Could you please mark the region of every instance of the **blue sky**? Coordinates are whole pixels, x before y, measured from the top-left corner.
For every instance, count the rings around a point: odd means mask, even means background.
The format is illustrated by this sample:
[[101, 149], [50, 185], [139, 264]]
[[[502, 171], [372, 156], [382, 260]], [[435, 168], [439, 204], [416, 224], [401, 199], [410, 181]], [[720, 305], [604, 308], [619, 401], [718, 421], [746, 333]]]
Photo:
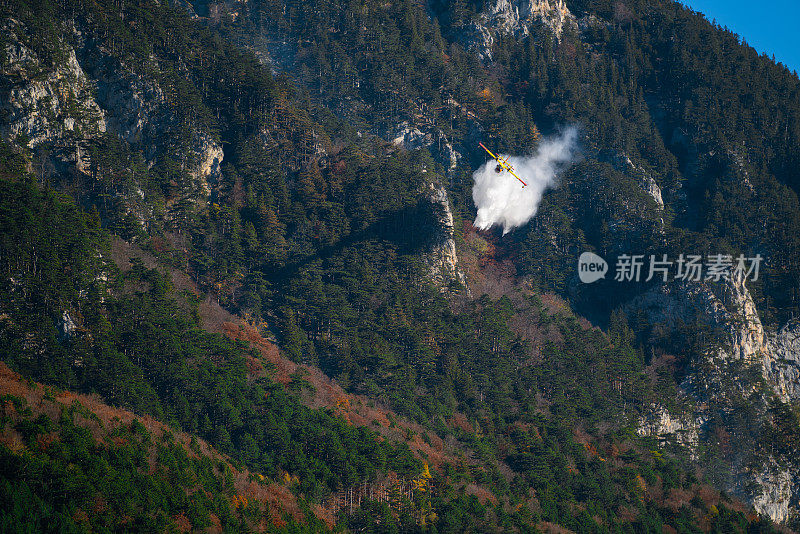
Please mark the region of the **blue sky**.
[[755, 2], [748, 0], [682, 0], [683, 4], [706, 15], [708, 19], [735, 32], [760, 53], [766, 53], [796, 72], [800, 71], [800, 9], [800, 0], [779, 0]]

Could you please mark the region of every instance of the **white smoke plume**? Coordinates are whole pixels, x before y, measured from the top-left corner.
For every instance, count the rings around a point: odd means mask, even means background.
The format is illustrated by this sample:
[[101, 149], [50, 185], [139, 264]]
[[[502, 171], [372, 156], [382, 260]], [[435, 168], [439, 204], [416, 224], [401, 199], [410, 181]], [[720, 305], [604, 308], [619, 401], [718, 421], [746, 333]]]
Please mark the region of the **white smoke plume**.
[[[473, 200], [477, 210], [477, 216], [473, 224], [478, 228], [484, 230], [496, 225], [502, 225], [504, 234], [517, 227], [524, 225], [535, 215], [544, 192], [554, 184], [557, 172], [563, 165], [572, 161], [577, 145], [577, 127], [570, 127], [558, 136], [547, 138], [540, 143], [535, 155], [528, 157], [509, 156], [508, 161], [518, 176], [527, 183], [525, 187], [507, 171], [496, 172], [497, 163], [491, 159], [473, 173]], [[506, 157], [505, 153], [498, 156]]]

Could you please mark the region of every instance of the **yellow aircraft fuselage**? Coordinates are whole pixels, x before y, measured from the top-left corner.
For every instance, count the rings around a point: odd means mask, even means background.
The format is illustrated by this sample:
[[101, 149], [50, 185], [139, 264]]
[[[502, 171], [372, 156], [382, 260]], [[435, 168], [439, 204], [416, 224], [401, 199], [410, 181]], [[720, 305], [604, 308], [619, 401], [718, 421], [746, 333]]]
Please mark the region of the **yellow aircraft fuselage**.
[[507, 162], [507, 158], [505, 159], [499, 157], [494, 154], [487, 148], [483, 144], [479, 142], [479, 144], [491, 157], [497, 161], [498, 165], [498, 173], [500, 168], [507, 171], [511, 174], [518, 180], [522, 183], [523, 188], [528, 184], [520, 178], [514, 171], [512, 166]]

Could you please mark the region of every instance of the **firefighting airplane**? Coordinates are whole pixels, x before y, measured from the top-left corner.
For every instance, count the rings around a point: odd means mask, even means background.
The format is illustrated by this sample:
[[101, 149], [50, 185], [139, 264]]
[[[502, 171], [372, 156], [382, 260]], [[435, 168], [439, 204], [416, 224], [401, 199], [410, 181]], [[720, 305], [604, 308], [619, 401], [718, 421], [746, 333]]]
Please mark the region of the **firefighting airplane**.
[[503, 170], [507, 171], [523, 184], [522, 187], [527, 186], [527, 183], [520, 178], [514, 171], [512, 166], [508, 163], [507, 158], [502, 158], [493, 154], [493, 153], [486, 148], [483, 144], [479, 142], [479, 144], [492, 158], [496, 160], [498, 164], [495, 169], [495, 172], [499, 173]]

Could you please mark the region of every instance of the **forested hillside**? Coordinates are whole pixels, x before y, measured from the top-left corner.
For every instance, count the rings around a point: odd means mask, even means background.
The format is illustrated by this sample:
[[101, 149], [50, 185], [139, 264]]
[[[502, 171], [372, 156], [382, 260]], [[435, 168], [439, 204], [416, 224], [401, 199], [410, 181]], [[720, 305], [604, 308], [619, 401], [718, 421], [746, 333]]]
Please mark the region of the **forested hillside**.
[[[121, 3], [103, 0], [40, 0], [2, 5], [2, 75], [0, 79], [0, 358], [10, 368], [2, 422], [3, 525], [35, 528], [52, 518], [53, 529], [391, 530], [444, 532], [485, 531], [772, 531], [772, 522], [797, 525], [800, 353], [793, 343], [798, 286], [800, 86], [799, 78], [678, 4], [667, 2], [320, 2]], [[485, 161], [478, 142], [522, 155], [535, 152], [542, 139], [567, 126], [578, 128], [580, 156], [560, 173], [531, 222], [507, 234], [473, 228], [472, 172]], [[580, 284], [575, 262], [588, 249], [613, 262], [620, 254], [762, 254], [766, 263], [757, 282]], [[103, 403], [159, 422], [156, 434], [124, 418], [89, 424]], [[38, 480], [42, 468], [75, 490], [60, 494]], [[142, 489], [117, 505], [100, 506], [134, 483]], [[92, 407], [58, 400], [73, 394], [92, 395]], [[201, 440], [220, 452], [198, 452], [184, 441]], [[393, 497], [372, 498], [368, 486]]]

